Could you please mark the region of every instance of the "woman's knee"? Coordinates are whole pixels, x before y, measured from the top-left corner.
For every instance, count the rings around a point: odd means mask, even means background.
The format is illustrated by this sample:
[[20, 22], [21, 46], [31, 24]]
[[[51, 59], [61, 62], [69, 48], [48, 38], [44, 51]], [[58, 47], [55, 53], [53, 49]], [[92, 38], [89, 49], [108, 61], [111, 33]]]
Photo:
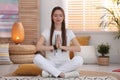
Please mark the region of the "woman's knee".
[[40, 57], [43, 57], [39, 54], [36, 54], [34, 58], [33, 59], [33, 63], [35, 63], [35, 64], [39, 62], [40, 61], [42, 61], [39, 59], [43, 59]]
[[82, 65], [83, 63], [84, 62], [82, 57], [80, 56], [75, 56], [73, 59], [74, 63], [77, 65]]

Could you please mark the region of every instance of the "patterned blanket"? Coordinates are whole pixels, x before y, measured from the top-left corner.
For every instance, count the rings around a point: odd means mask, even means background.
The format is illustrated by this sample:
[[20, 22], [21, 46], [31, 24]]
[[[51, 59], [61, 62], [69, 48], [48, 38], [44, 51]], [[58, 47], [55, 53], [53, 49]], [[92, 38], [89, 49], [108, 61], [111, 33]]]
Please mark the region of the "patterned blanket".
[[40, 76], [35, 76], [37, 77], [33, 76], [34, 77], [30, 76], [32, 77], [26, 76], [27, 77], [23, 76], [13, 76], [9, 77], [0, 77], [0, 80], [119, 80], [114, 77], [110, 76], [100, 76], [92, 77], [84, 76], [72, 78], [44, 78]]

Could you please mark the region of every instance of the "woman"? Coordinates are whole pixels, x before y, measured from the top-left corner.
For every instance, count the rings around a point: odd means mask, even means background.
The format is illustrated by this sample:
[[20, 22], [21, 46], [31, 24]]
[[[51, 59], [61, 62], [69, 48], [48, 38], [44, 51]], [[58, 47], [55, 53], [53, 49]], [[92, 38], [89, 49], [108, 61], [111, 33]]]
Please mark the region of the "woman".
[[[51, 15], [51, 28], [50, 30], [48, 29], [43, 32], [36, 46], [37, 51], [39, 51], [43, 54], [42, 55], [38, 54], [35, 55], [33, 62], [37, 65], [43, 70], [42, 72], [42, 76], [45, 77], [51, 76], [64, 78], [70, 77], [74, 77], [79, 76], [79, 72], [78, 72], [75, 70], [83, 64], [83, 59], [79, 56], [73, 56], [75, 57], [71, 60], [70, 61], [69, 55], [69, 51], [80, 52], [80, 46], [78, 42], [75, 37], [74, 33], [70, 30], [66, 30], [65, 25], [65, 16], [64, 12], [62, 8], [57, 6], [58, 7], [53, 8]], [[70, 46], [71, 41], [74, 45], [75, 46]]]

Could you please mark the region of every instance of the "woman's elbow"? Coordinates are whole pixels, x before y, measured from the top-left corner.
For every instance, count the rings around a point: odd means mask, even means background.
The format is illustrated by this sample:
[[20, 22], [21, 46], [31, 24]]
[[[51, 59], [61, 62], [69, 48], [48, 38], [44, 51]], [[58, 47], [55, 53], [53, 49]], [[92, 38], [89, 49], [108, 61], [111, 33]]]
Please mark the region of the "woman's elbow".
[[36, 51], [40, 51], [38, 47], [36, 47]]
[[80, 46], [78, 46], [77, 51], [80, 52], [81, 52], [81, 50]]
[[36, 51], [40, 51], [40, 46], [39, 48], [36, 44]]

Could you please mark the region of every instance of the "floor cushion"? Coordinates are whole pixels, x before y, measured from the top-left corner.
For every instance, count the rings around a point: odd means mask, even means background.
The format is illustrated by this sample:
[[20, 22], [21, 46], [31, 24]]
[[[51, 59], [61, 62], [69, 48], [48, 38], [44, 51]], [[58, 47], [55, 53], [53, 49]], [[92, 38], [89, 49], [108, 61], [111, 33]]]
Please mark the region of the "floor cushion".
[[35, 45], [10, 45], [9, 50], [10, 54], [13, 55], [18, 55], [16, 54], [20, 55], [18, 54], [23, 55], [21, 54], [25, 55], [28, 54], [32, 54], [36, 53], [36, 49]]
[[10, 55], [10, 57], [11, 61], [15, 64], [22, 64], [29, 63], [33, 63], [34, 54], [30, 55]]
[[41, 75], [42, 70], [36, 65], [34, 64], [20, 64], [17, 69], [13, 72], [14, 75], [23, 76], [34, 76]]

